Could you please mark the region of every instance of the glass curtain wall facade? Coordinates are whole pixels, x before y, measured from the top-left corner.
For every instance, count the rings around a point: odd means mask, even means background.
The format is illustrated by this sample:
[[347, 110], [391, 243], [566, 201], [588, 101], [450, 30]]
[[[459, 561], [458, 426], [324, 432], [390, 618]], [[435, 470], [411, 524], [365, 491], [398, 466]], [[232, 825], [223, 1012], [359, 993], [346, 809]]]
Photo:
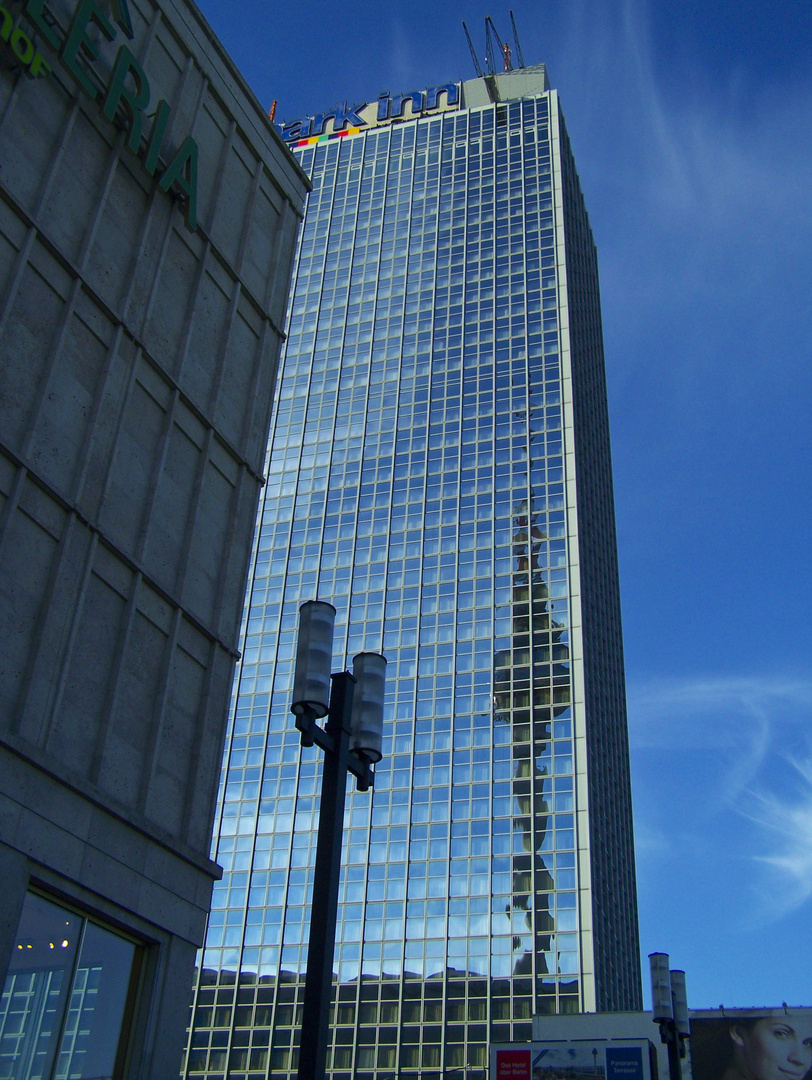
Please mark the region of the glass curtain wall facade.
[[[459, 109], [303, 145], [295, 153], [313, 183], [298, 252], [264, 495], [261, 505], [215, 837], [215, 855], [222, 867], [195, 993], [186, 1075], [250, 1079], [295, 1071], [310, 918], [321, 765], [318, 749], [302, 749], [289, 711], [298, 606], [315, 597], [337, 607], [334, 671], [361, 650], [383, 651], [388, 659], [384, 752], [370, 793], [349, 795], [343, 853], [329, 1065], [336, 1080], [413, 1078], [484, 1069], [488, 1042], [531, 1038], [531, 1015], [641, 1007], [621, 640], [596, 258], [555, 92], [547, 91], [542, 69], [537, 94], [466, 108], [466, 87]], [[581, 461], [594, 473], [581, 485]]]

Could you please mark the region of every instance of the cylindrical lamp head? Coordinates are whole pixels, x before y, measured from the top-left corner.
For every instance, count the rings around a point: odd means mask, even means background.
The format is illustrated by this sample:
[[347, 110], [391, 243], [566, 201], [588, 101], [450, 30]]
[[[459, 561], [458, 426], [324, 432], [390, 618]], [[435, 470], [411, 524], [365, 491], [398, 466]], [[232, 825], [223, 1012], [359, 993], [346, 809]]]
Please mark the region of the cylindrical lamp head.
[[649, 953], [651, 978], [653, 1017], [654, 1022], [670, 1021], [673, 1017], [673, 1012], [671, 992], [671, 975], [669, 969], [669, 955], [664, 953]]
[[690, 1033], [685, 972], [678, 969], [670, 970], [671, 987], [673, 998], [674, 1018], [678, 1034], [688, 1038]]
[[300, 606], [298, 640], [291, 711], [299, 716], [307, 712], [318, 718], [326, 716], [329, 710], [330, 682], [333, 635], [336, 610], [329, 602], [309, 601]]
[[380, 761], [382, 756], [382, 741], [386, 659], [379, 654], [365, 652], [355, 656], [353, 660], [353, 675], [357, 683], [354, 693], [350, 749], [362, 754], [373, 763]]

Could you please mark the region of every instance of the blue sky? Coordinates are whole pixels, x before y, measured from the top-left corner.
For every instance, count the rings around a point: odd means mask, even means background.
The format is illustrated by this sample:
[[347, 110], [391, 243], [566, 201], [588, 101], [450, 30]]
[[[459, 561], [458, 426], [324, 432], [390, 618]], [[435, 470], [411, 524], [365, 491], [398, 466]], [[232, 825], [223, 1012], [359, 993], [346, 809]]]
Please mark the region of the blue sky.
[[[512, 0], [526, 64], [545, 62], [561, 98], [599, 251], [612, 431], [632, 756], [642, 951], [669, 951], [672, 965], [685, 968], [691, 1007], [812, 1004], [812, 581], [809, 571], [812, 506], [810, 414], [812, 375], [812, 9], [807, 0], [718, 0], [711, 4], [648, 0]], [[202, 9], [265, 107], [277, 98], [279, 121], [314, 113], [346, 99], [350, 104], [474, 75], [460, 19], [484, 52], [484, 15], [490, 13], [503, 37], [509, 35], [508, 7], [428, 3], [354, 4], [203, 0]]]

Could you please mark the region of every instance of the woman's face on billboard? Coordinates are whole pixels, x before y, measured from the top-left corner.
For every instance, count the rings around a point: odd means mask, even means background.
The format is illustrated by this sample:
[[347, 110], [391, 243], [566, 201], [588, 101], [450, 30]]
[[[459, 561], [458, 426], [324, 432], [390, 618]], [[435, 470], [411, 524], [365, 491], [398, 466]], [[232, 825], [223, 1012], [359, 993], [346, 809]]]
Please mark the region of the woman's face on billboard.
[[748, 1028], [735, 1025], [731, 1030], [731, 1037], [736, 1045], [736, 1054], [742, 1074], [749, 1080], [801, 1080], [812, 1067], [812, 1019], [789, 1016], [785, 1019], [763, 1018]]

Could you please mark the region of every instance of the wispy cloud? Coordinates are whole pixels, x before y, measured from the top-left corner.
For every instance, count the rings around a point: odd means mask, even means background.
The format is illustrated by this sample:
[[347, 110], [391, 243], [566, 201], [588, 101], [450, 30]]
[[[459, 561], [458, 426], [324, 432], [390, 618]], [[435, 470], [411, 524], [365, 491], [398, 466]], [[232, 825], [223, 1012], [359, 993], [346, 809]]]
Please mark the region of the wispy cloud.
[[635, 817], [634, 830], [634, 840], [635, 848], [638, 858], [642, 856], [647, 859], [658, 860], [671, 854], [672, 844], [672, 837], [664, 830], [657, 827], [648, 819], [641, 817]]
[[764, 832], [766, 840], [771, 838], [776, 846], [773, 852], [754, 856], [755, 861], [763, 864], [781, 876], [783, 888], [771, 889], [769, 903], [764, 903], [765, 913], [777, 917], [798, 909], [812, 898], [812, 756], [802, 761], [788, 761], [799, 777], [797, 788], [792, 797], [781, 796], [757, 790], [752, 792], [746, 808], [742, 812]]
[[[812, 708], [812, 681], [803, 679], [714, 677], [632, 684], [629, 689], [630, 732], [633, 752], [640, 762], [677, 760], [684, 753], [692, 763], [690, 779], [681, 780], [679, 790], [670, 793], [671, 805], [690, 806], [694, 815], [682, 814], [683, 829], [699, 842], [714, 817], [715, 842], [733, 859], [752, 868], [744, 878], [752, 902], [740, 917], [742, 923], [754, 917], [753, 906], [759, 919], [775, 920], [795, 911], [812, 899], [812, 747], [809, 733]], [[645, 859], [663, 853], [657, 825], [645, 811], [637, 817], [638, 852]]]
[[681, 682], [656, 683], [629, 687], [630, 738], [634, 754], [656, 752], [657, 761], [694, 759], [690, 766], [694, 779], [686, 790], [701, 783], [700, 776], [712, 770], [714, 781], [697, 805], [701, 820], [738, 801], [743, 790], [753, 783], [762, 767], [770, 745], [772, 706], [782, 695], [753, 680], [706, 678]]
[[[812, 205], [807, 195], [812, 178], [812, 146], [798, 134], [812, 126], [812, 105], [807, 86], [782, 85], [778, 73], [772, 84], [755, 87], [731, 73], [728, 86], [720, 85], [719, 73], [700, 69], [664, 74], [658, 63], [651, 31], [651, 0], [624, 0], [619, 7], [595, 10], [594, 5], [571, 4], [570, 61], [590, 66], [583, 79], [567, 90], [566, 106], [583, 131], [583, 140], [599, 170], [589, 183], [589, 202], [603, 234], [598, 236], [604, 258], [613, 250], [621, 252], [632, 276], [621, 280], [628, 294], [636, 267], [648, 303], [663, 306], [694, 282], [706, 294], [710, 267], [725, 267], [725, 273], [713, 277], [712, 288], [741, 289], [745, 270], [756, 285], [772, 272], [770, 253], [788, 245], [804, 252], [802, 236], [812, 231]], [[660, 253], [669, 239], [671, 289], [653, 269], [662, 265]], [[604, 218], [595, 199], [605, 194], [612, 200], [613, 212]], [[606, 86], [612, 90], [612, 125], [606, 125]], [[580, 163], [587, 173], [592, 165], [581, 150]], [[623, 268], [612, 265], [612, 278]]]
[[787, 723], [812, 709], [812, 681], [769, 676], [761, 678], [734, 676], [709, 676], [683, 680], [665, 679], [630, 682], [628, 689], [630, 724], [635, 744], [641, 748], [665, 748], [675, 745], [694, 748], [727, 747], [741, 742], [743, 724], [746, 731], [770, 729], [774, 722]]
[[389, 71], [391, 72], [387, 86], [392, 85], [392, 92], [397, 93], [412, 85], [412, 80], [415, 75], [415, 61], [412, 49], [412, 38], [408, 31], [408, 26], [393, 6], [390, 14]]

